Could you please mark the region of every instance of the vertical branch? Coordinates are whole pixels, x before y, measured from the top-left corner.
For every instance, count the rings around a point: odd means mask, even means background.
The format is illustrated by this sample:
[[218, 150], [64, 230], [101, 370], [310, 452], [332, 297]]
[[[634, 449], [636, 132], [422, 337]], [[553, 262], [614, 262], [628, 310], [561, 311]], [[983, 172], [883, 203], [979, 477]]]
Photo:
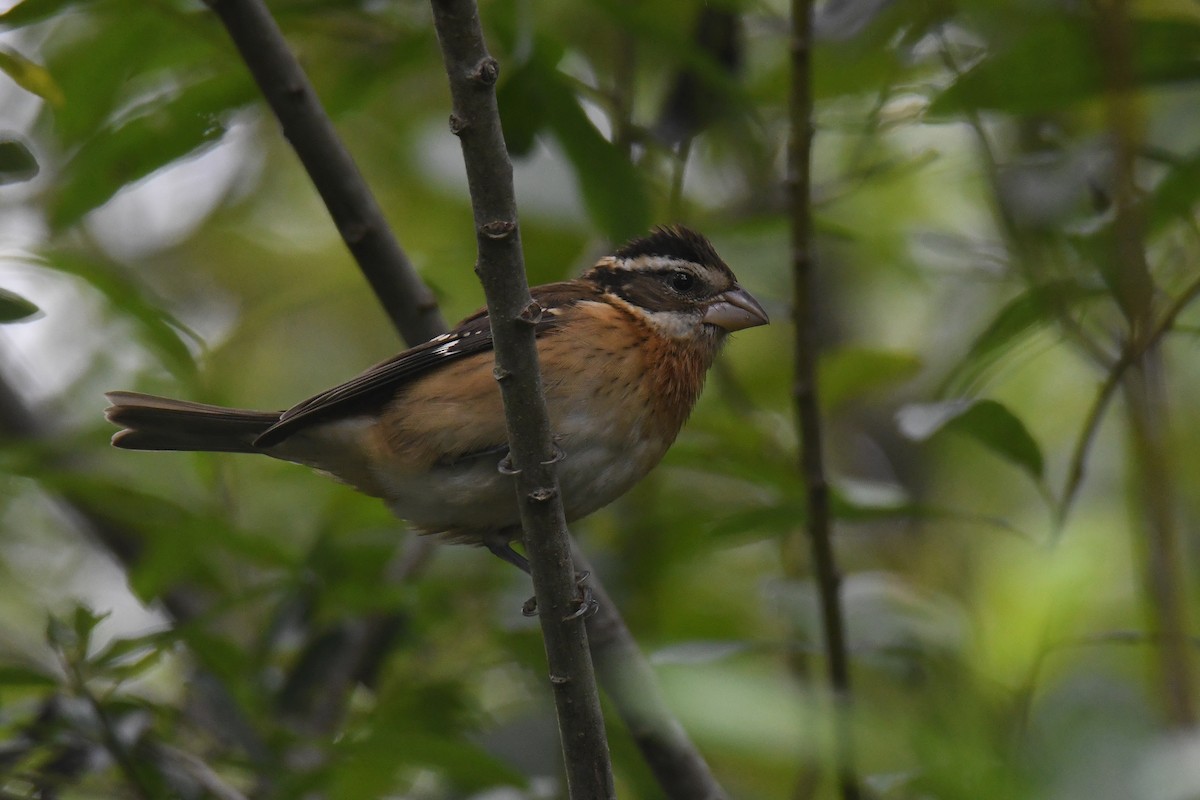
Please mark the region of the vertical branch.
[[836, 772], [842, 800], [855, 800], [860, 796], [855, 764], [854, 742], [848, 710], [851, 693], [848, 656], [840, 596], [840, 580], [833, 551], [829, 488], [823, 463], [821, 423], [816, 383], [818, 343], [815, 318], [816, 306], [814, 273], [815, 261], [811, 205], [811, 153], [813, 133], [813, 102], [811, 90], [812, 0], [793, 0], [791, 7], [791, 40], [792, 66], [790, 112], [791, 135], [788, 156], [792, 238], [792, 267], [794, 276], [793, 313], [796, 331], [794, 399], [801, 442], [800, 467], [806, 488], [808, 518], [807, 529], [818, 589], [829, 681], [835, 701], [833, 719]]
[[[1176, 491], [1168, 453], [1169, 428], [1164, 367], [1159, 346], [1153, 343], [1143, 348], [1121, 381], [1128, 416], [1138, 501], [1146, 536], [1141, 548], [1143, 576], [1149, 609], [1151, 635], [1161, 637], [1157, 668], [1167, 721], [1178, 728], [1191, 728], [1198, 722], [1194, 657], [1188, 640], [1187, 583], [1176, 516]], [[1097, 43], [1107, 91], [1106, 111], [1115, 149], [1114, 180], [1114, 265], [1111, 283], [1117, 301], [1128, 322], [1130, 343], [1140, 343], [1152, 336], [1154, 286], [1145, 254], [1144, 229], [1136, 182], [1135, 163], [1140, 144], [1140, 110], [1136, 102], [1132, 66], [1132, 45], [1126, 0], [1093, 0]]]
[[519, 504], [557, 710], [570, 798], [615, 798], [610, 759], [584, 621], [572, 611], [577, 587], [554, 462], [554, 449], [543, 395], [535, 341], [535, 327], [542, 309], [531, 299], [524, 269], [510, 161], [501, 130], [495, 90], [499, 67], [486, 48], [474, 0], [433, 0], [432, 9], [453, 99], [451, 130], [460, 138], [474, 214], [479, 255], [477, 270], [487, 298], [496, 362], [494, 372], [502, 393]]

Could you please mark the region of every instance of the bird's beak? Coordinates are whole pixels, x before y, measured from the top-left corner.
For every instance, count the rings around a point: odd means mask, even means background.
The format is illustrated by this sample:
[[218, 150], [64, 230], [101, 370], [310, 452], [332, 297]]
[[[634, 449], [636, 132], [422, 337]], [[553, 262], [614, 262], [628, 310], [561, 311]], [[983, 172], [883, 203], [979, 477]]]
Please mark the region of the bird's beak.
[[770, 319], [758, 301], [741, 287], [736, 287], [713, 298], [706, 307], [702, 321], [719, 327], [730, 332], [767, 324]]

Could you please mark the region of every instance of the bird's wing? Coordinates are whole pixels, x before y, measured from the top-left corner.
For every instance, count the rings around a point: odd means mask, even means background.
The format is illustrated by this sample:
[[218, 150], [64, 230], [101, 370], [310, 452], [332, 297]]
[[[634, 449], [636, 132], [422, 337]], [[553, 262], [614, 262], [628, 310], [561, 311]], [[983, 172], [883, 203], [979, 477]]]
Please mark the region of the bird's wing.
[[[404, 385], [453, 361], [492, 349], [493, 345], [489, 319], [486, 309], [481, 309], [463, 321], [451, 331], [407, 350], [372, 367], [349, 381], [305, 400], [284, 412], [277, 422], [261, 434], [254, 442], [256, 447], [267, 447], [276, 444], [308, 425], [334, 417], [353, 415], [357, 410], [370, 411], [383, 407]], [[531, 295], [548, 311], [561, 306], [568, 284], [551, 284], [534, 288]], [[535, 325], [535, 335], [540, 336], [558, 326], [559, 318], [555, 313], [544, 313]]]

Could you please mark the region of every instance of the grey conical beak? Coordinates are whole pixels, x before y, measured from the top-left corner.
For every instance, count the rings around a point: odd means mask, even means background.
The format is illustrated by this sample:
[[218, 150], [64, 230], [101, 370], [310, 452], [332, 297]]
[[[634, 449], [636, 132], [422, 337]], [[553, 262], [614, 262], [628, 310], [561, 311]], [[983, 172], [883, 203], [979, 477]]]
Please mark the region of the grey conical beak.
[[741, 287], [736, 287], [715, 297], [709, 302], [704, 312], [702, 321], [719, 327], [730, 332], [767, 324], [769, 320], [768, 316], [757, 300]]

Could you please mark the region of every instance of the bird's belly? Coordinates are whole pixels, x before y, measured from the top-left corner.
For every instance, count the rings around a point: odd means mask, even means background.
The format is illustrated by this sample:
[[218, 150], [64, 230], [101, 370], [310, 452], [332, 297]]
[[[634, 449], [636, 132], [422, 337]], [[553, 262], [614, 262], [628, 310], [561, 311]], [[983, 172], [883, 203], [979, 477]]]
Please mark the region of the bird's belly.
[[[503, 452], [489, 452], [442, 465], [422, 474], [392, 475], [385, 467], [376, 473], [390, 508], [396, 515], [427, 531], [473, 532], [519, 525], [516, 489], [513, 477], [498, 470]], [[614, 420], [597, 420], [570, 413], [554, 421], [555, 440], [563, 455], [556, 467], [567, 521], [575, 521], [612, 502], [636, 484], [660, 460], [670, 442], [643, 435], [639, 422], [620, 424]]]
[[519, 524], [515, 488], [512, 477], [499, 471], [498, 466], [503, 454], [489, 454], [438, 467], [423, 474], [392, 477], [385, 470], [379, 474], [389, 508], [399, 517], [428, 532], [482, 530], [497, 529]]
[[669, 443], [633, 433], [620, 438], [620, 446], [614, 446], [613, 437], [576, 436], [564, 435], [560, 444], [565, 457], [558, 463], [558, 476], [567, 520], [572, 521], [583, 517], [609, 504], [628, 491], [659, 462]]

